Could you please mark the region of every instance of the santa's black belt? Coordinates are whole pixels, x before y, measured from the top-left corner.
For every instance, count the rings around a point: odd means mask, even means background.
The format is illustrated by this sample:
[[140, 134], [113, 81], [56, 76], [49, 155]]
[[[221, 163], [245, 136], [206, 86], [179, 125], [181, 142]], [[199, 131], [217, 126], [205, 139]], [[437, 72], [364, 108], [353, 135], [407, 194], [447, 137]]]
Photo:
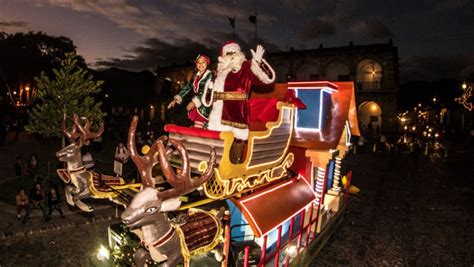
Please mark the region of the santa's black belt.
[[214, 95], [214, 100], [238, 100], [242, 101], [243, 100], [247, 100], [247, 94], [243, 92], [215, 92]]

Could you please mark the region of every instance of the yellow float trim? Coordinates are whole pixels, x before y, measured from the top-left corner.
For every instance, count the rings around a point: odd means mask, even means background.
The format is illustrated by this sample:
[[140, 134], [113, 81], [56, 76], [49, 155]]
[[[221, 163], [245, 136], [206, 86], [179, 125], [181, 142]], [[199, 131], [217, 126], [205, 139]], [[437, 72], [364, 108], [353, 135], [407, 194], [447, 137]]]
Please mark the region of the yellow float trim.
[[[274, 122], [267, 122], [266, 124], [267, 130], [263, 131], [250, 131], [247, 146], [247, 156], [244, 162], [240, 164], [233, 164], [230, 160], [230, 149], [234, 140], [233, 132], [227, 131], [221, 132], [220, 137], [224, 142], [224, 148], [223, 155], [220, 161], [218, 171], [222, 180], [230, 180], [237, 177], [241, 177], [242, 175], [249, 176], [257, 174], [262, 171], [270, 168], [282, 161], [286, 155], [291, 139], [293, 130], [294, 110], [294, 106], [295, 105], [281, 102], [277, 102], [277, 109], [280, 110], [278, 120]], [[289, 135], [286, 146], [281, 156], [277, 159], [273, 161], [255, 165], [249, 167], [252, 160], [254, 140], [268, 138], [272, 133], [273, 129], [280, 127], [283, 121], [284, 109], [288, 109], [290, 113], [290, 127]]]
[[201, 200], [190, 203], [183, 205], [178, 209], [180, 210], [184, 210], [195, 207], [203, 205], [216, 201], [216, 199], [211, 199], [208, 198]]
[[223, 241], [223, 230], [222, 225], [220, 221], [216, 216], [217, 212], [216, 210], [207, 211], [193, 208], [189, 210], [190, 213], [203, 212], [211, 216], [217, 225], [217, 231], [215, 236], [211, 243], [205, 246], [196, 249], [192, 251], [189, 251], [187, 246], [185, 242], [185, 237], [179, 225], [173, 223], [173, 227], [174, 227], [180, 239], [181, 251], [185, 262], [189, 263], [190, 258], [195, 255], [209, 252], [221, 242]]

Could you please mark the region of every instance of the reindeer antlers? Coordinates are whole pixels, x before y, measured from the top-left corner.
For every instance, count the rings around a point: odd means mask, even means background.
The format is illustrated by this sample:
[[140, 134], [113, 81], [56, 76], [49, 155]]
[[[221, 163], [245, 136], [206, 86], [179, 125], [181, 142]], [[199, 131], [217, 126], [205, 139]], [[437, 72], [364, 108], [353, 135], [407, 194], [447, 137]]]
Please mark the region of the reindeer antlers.
[[[154, 187], [154, 179], [152, 175], [152, 170], [154, 165], [157, 161], [155, 155], [158, 151], [156, 142], [152, 145], [146, 155], [140, 157], [136, 149], [135, 136], [137, 126], [138, 116], [134, 116], [131, 123], [129, 130], [128, 137], [128, 149], [130, 152], [130, 156], [140, 172], [142, 182], [145, 187]], [[172, 147], [165, 152], [168, 157], [173, 151]], [[168, 138], [165, 136], [161, 136], [157, 141], [161, 140], [162, 142]]]
[[153, 144], [147, 154], [143, 156], [139, 156], [139, 155], [136, 149], [135, 134], [137, 126], [138, 121], [138, 117], [134, 116], [131, 123], [129, 130], [128, 137], [128, 143], [127, 143], [131, 158], [139, 170], [143, 185], [146, 187], [154, 187], [154, 183], [152, 177], [152, 170], [154, 162], [154, 156], [157, 151], [157, 148], [155, 144]]
[[[164, 200], [186, 194], [198, 187], [212, 177], [216, 159], [216, 153], [213, 147], [211, 149], [210, 157], [206, 171], [200, 177], [193, 179], [191, 178], [189, 158], [185, 148], [180, 141], [170, 139], [168, 140], [171, 144], [174, 147], [178, 150], [182, 157], [182, 172], [177, 175], [173, 170], [168, 160], [168, 156], [175, 151], [170, 147], [166, 149], [163, 141], [168, 139], [166, 136], [162, 136], [155, 141], [146, 155], [142, 156], [139, 156], [136, 149], [135, 138], [135, 134], [137, 126], [138, 117], [134, 116], [131, 123], [128, 136], [128, 150], [129, 148], [131, 158], [139, 170], [143, 185], [146, 187], [154, 187], [154, 184], [152, 174], [152, 169], [155, 163], [159, 161], [164, 175], [169, 183], [173, 188], [157, 193], [160, 198]], [[158, 160], [155, 156], [158, 151]]]
[[73, 129], [70, 133], [67, 129], [66, 122], [67, 116], [65, 112], [63, 115], [62, 126], [62, 130], [64, 135], [68, 138], [71, 143], [76, 141], [77, 138], [80, 137], [80, 133], [77, 132], [77, 128], [75, 124], [73, 124]]
[[186, 150], [182, 143], [176, 140], [170, 139], [169, 142], [178, 150], [182, 157], [182, 171], [180, 174], [176, 174], [171, 167], [165, 155], [165, 148], [162, 141], [160, 140], [156, 143], [158, 147], [160, 164], [164, 174], [168, 181], [174, 188], [161, 192], [158, 192], [158, 197], [164, 200], [186, 194], [195, 189], [212, 177], [216, 159], [216, 153], [214, 147], [211, 147], [210, 157], [206, 171], [199, 177], [194, 179], [191, 178], [189, 158]]
[[102, 122], [100, 123], [100, 127], [98, 131], [94, 133], [90, 132], [90, 130], [91, 124], [87, 118], [85, 119], [85, 123], [84, 128], [80, 123], [78, 114], [74, 114], [73, 117], [74, 123], [80, 132], [80, 136], [82, 141], [86, 144], [88, 144], [89, 140], [93, 139], [100, 136], [104, 131], [104, 123]]

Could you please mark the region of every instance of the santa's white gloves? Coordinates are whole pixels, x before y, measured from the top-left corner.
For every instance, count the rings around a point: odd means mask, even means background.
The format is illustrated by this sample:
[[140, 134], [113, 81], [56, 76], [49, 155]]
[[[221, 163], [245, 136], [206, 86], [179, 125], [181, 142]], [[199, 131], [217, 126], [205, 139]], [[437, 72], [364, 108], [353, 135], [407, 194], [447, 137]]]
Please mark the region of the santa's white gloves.
[[259, 63], [262, 61], [263, 55], [265, 51], [265, 50], [261, 45], [257, 45], [256, 50], [255, 52], [252, 48], [251, 50], [252, 56], [255, 61]]

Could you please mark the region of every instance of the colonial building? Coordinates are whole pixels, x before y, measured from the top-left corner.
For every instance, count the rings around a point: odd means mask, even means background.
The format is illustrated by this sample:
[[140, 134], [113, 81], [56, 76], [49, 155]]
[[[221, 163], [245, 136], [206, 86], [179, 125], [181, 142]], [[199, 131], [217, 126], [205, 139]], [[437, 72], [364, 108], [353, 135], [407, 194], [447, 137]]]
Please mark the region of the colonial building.
[[[355, 45], [351, 43], [347, 46], [326, 48], [322, 46], [316, 49], [304, 50], [291, 50], [286, 52], [270, 53], [266, 57], [276, 71], [277, 82], [282, 83], [289, 81], [354, 81], [356, 88], [356, 95], [360, 124], [376, 130], [389, 131], [396, 125], [396, 93], [399, 87], [398, 54], [397, 49], [390, 40], [386, 44]], [[193, 65], [158, 68], [157, 73], [158, 94], [163, 97], [171, 97], [191, 75], [193, 69]]]

